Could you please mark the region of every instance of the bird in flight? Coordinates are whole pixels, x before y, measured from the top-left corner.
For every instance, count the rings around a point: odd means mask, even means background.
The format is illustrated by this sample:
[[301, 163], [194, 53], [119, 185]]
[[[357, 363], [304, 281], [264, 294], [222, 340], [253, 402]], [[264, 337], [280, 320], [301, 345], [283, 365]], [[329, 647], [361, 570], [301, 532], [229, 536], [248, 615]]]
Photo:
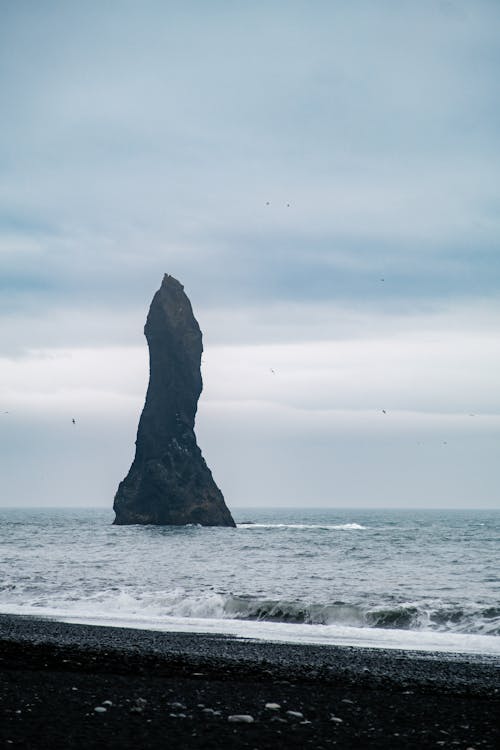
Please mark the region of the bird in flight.
[[76, 424], [76, 422], [74, 418], [72, 418], [72, 423], [75, 424]]
[[385, 409], [382, 409], [382, 413], [386, 414], [387, 413]]

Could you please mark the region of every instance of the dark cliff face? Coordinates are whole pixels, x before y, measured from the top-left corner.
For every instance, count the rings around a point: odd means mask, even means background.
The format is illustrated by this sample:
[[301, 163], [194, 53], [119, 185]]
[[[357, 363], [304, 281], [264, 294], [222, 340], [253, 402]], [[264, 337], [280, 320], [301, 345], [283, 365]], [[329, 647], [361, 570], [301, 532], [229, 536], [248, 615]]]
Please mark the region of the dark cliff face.
[[115, 524], [164, 524], [181, 525], [191, 523], [214, 526], [236, 526], [197, 444], [194, 429], [198, 399], [202, 390], [201, 368], [202, 335], [182, 285], [171, 276], [165, 275], [161, 287], [153, 298], [145, 327], [150, 357], [150, 378], [144, 407], [139, 423], [136, 444], [136, 454], [128, 475], [120, 484], [114, 500]]

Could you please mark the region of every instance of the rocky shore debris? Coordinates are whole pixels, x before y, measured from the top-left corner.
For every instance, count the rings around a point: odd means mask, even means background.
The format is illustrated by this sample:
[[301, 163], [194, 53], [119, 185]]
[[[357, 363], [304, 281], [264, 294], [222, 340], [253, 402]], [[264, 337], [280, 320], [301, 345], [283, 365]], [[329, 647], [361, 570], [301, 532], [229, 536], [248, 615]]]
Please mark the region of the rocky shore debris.
[[140, 697], [135, 700], [134, 704], [130, 709], [130, 713], [140, 714], [143, 713], [147, 705], [147, 700], [141, 697]]
[[228, 722], [233, 723], [240, 723], [249, 724], [254, 722], [253, 716], [246, 714], [237, 714], [228, 716]]
[[203, 715], [207, 716], [208, 717], [216, 717], [221, 716], [221, 711], [210, 708], [203, 708], [202, 711]]
[[198, 401], [202, 390], [201, 366], [202, 334], [182, 285], [173, 277], [165, 274], [161, 286], [152, 300], [144, 331], [149, 348], [150, 374], [145, 403], [139, 422], [134, 460], [125, 479], [120, 483], [114, 499], [115, 524], [191, 525], [236, 527], [233, 518], [197, 444], [194, 427]]

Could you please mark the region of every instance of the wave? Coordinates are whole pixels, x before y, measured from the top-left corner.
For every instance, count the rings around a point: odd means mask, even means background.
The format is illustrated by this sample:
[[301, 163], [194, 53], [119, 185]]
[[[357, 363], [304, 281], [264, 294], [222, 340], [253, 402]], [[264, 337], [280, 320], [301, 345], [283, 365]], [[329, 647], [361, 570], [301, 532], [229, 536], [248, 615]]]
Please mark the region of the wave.
[[189, 592], [180, 587], [167, 591], [105, 590], [83, 598], [75, 596], [70, 590], [49, 596], [47, 594], [27, 596], [26, 589], [21, 597], [16, 596], [16, 587], [5, 585], [0, 587], [0, 611], [21, 614], [39, 614], [96, 617], [145, 617], [158, 622], [165, 618], [253, 621], [294, 625], [337, 626], [358, 628], [500, 636], [500, 607], [484, 607], [472, 604], [465, 606], [444, 606], [437, 602], [410, 602], [388, 605], [384, 602], [379, 605], [353, 603], [342, 601], [319, 603], [229, 594], [212, 591]]
[[330, 524], [311, 524], [289, 523], [256, 523], [249, 521], [246, 522], [238, 523], [236, 527], [246, 529], [269, 528], [311, 529], [326, 530], [363, 530], [368, 528], [358, 523]]
[[307, 604], [302, 602], [270, 599], [260, 600], [247, 597], [229, 596], [224, 602], [224, 612], [225, 616], [254, 620], [261, 620], [288, 623], [324, 625], [346, 625], [356, 627], [415, 630], [429, 630], [460, 633], [492, 635], [500, 636], [500, 607], [477, 608], [429, 606], [425, 603], [409, 603], [392, 606], [370, 606], [339, 602], [324, 604]]

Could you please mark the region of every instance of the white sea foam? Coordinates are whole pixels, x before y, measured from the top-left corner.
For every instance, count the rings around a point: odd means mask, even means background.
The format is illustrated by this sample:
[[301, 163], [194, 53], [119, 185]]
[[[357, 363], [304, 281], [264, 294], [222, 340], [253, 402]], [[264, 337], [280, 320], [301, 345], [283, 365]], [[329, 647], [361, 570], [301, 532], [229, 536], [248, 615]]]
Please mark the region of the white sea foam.
[[[241, 638], [288, 643], [319, 645], [334, 645], [369, 648], [375, 648], [450, 653], [475, 654], [489, 656], [500, 656], [500, 639], [493, 636], [399, 630], [357, 628], [349, 626], [303, 625], [257, 621], [232, 620], [215, 618], [205, 619], [179, 617], [147, 618], [136, 615], [128, 616], [112, 614], [98, 616], [81, 613], [65, 614], [54, 610], [43, 613], [60, 621], [66, 622], [146, 629], [161, 632], [178, 632], [228, 635]], [[41, 611], [29, 613], [40, 616]]]
[[238, 523], [236, 527], [243, 529], [253, 529], [264, 528], [275, 529], [279, 528], [302, 529], [335, 530], [363, 530], [368, 528], [358, 523], [330, 524], [317, 524], [295, 523], [257, 523], [249, 522], [247, 523]]
[[[235, 596], [212, 591], [187, 591], [180, 587], [169, 590], [142, 591], [108, 590], [99, 591], [85, 598], [75, 596], [71, 589], [55, 592], [49, 597], [46, 592], [28, 599], [23, 596], [3, 596], [0, 602], [1, 612], [100, 622], [141, 622], [146, 627], [172, 629], [172, 623], [184, 623], [182, 627], [199, 629], [211, 632], [223, 622], [234, 622], [221, 632], [247, 632], [247, 628], [256, 633], [280, 634], [286, 641], [296, 632], [305, 643], [310, 638], [334, 642], [345, 632], [365, 643], [385, 642], [403, 643], [411, 631], [412, 649], [420, 637], [424, 644], [432, 642], [432, 636], [458, 636], [496, 638], [500, 650], [500, 612], [482, 611], [472, 603], [468, 610], [443, 611], [437, 602], [432, 610], [427, 603], [409, 602], [396, 605], [391, 608], [341, 602], [325, 604], [285, 600], [261, 599], [254, 596]], [[470, 641], [478, 646], [488, 645], [486, 641]], [[273, 626], [269, 631], [267, 625]]]

